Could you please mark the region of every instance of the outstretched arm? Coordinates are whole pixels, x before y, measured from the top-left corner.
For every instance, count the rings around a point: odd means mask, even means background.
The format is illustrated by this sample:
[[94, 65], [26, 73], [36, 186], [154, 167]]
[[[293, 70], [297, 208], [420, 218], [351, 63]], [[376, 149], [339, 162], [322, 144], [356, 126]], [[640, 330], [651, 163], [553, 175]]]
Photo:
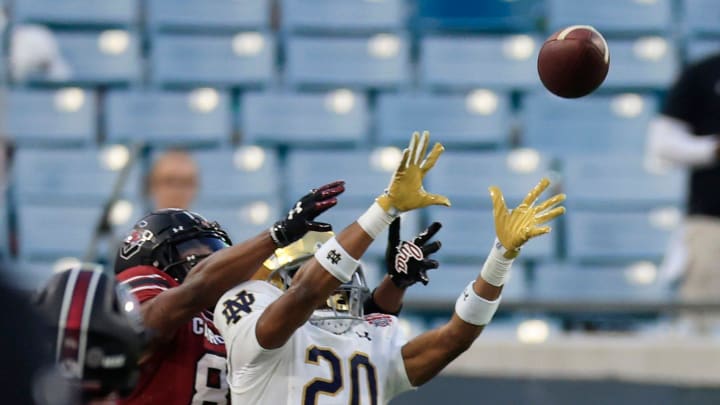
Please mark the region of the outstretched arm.
[[429, 281], [426, 271], [438, 268], [439, 264], [436, 260], [427, 257], [441, 248], [441, 241], [428, 242], [441, 228], [440, 222], [434, 222], [411, 241], [400, 241], [401, 218], [397, 217], [390, 225], [385, 257], [387, 273], [380, 285], [375, 289], [364, 305], [365, 313], [383, 313], [396, 315], [400, 312], [404, 295], [407, 288], [419, 282], [426, 286]]
[[266, 349], [278, 348], [285, 344], [295, 331], [309, 319], [313, 311], [342, 283], [350, 280], [357, 267], [357, 261], [373, 240], [401, 212], [436, 204], [449, 205], [447, 198], [427, 193], [422, 187], [422, 180], [427, 172], [432, 168], [443, 149], [442, 145], [436, 143], [426, 159], [425, 157], [429, 141], [428, 134], [424, 133], [422, 137], [414, 133], [409, 148], [404, 151], [402, 159], [392, 178], [387, 191], [376, 199], [375, 203], [355, 222], [346, 228], [336, 237], [329, 240], [317, 252], [296, 274], [290, 288], [279, 298], [266, 308], [258, 320], [255, 331], [259, 344]]
[[344, 191], [344, 182], [334, 182], [313, 190], [296, 203], [285, 218], [275, 223], [269, 231], [264, 232], [245, 242], [217, 251], [196, 265], [189, 273], [181, 285], [164, 291], [152, 299], [143, 303], [142, 308], [144, 324], [154, 332], [154, 338], [158, 340], [166, 340], [173, 337], [176, 330], [199, 312], [214, 305], [223, 293], [234, 286], [250, 279], [255, 272], [276, 248], [285, 246], [299, 239], [309, 230], [324, 231], [330, 230], [330, 224], [314, 222], [315, 217], [337, 204], [337, 196]]
[[458, 299], [455, 306], [455, 312], [449, 322], [438, 328], [423, 334], [407, 343], [402, 349], [402, 353], [408, 377], [413, 386], [422, 385], [433, 377], [468, 348], [481, 332], [483, 328], [491, 319], [500, 301], [501, 292], [513, 260], [520, 253], [520, 247], [532, 238], [550, 232], [550, 227], [541, 225], [563, 214], [564, 207], [552, 208], [566, 198], [564, 194], [557, 195], [536, 206], [533, 206], [538, 197], [549, 185], [548, 179], [542, 179], [538, 185], [529, 193], [520, 205], [511, 211], [507, 209], [501, 191], [496, 187], [491, 187], [490, 192], [493, 200], [495, 223], [497, 239], [480, 273], [475, 280], [468, 285]]

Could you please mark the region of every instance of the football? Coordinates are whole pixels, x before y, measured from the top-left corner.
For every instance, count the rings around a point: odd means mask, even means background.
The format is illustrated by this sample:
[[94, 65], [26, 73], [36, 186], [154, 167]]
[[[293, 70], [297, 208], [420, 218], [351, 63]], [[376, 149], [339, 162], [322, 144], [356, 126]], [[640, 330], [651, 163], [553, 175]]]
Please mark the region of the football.
[[537, 66], [539, 76], [544, 86], [555, 95], [566, 98], [578, 98], [589, 94], [599, 87], [605, 79], [609, 69], [610, 53], [606, 40], [595, 28], [585, 25], [575, 25], [563, 29], [556, 32], [545, 41], [538, 55]]

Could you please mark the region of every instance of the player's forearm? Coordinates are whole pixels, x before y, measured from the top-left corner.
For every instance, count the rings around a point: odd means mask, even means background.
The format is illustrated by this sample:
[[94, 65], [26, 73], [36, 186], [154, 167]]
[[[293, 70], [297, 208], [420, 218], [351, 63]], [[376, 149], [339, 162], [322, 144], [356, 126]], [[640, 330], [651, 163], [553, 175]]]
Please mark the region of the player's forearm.
[[[343, 282], [324, 266], [330, 267], [332, 262], [320, 261], [317, 254], [304, 265], [293, 278], [292, 285], [285, 294], [268, 307], [258, 321], [256, 328], [256, 336], [261, 346], [267, 349], [272, 349], [280, 347], [286, 343], [295, 331], [309, 319], [315, 309], [324, 303], [328, 296]], [[340, 233], [335, 239], [342, 249], [354, 260], [360, 258], [373, 240], [357, 223], [353, 223]], [[341, 255], [332, 259], [349, 260]]]
[[264, 232], [244, 242], [221, 250], [214, 253], [194, 267], [188, 274], [182, 286], [190, 292], [193, 299], [191, 304], [196, 310], [201, 310], [215, 304], [223, 293], [236, 285], [249, 280], [266, 259], [272, 254], [276, 247], [268, 232]]
[[397, 314], [401, 310], [405, 289], [397, 287], [392, 281], [390, 277], [386, 275], [383, 280], [373, 293], [372, 297], [367, 299], [371, 299], [375, 302], [376, 309], [383, 313], [390, 314]]
[[469, 348], [481, 332], [484, 326], [472, 325], [460, 319], [454, 314], [451, 320], [440, 328], [425, 333], [408, 342], [402, 349], [402, 353], [408, 378], [413, 386], [420, 386], [430, 380], [461, 354]]

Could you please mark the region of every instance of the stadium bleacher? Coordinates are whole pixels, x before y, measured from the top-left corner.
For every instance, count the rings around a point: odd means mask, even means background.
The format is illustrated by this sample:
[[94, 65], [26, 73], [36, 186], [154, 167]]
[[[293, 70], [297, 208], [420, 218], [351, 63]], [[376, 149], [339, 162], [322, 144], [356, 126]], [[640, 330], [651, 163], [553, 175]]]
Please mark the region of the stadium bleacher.
[[[10, 214], [0, 222], [0, 251], [27, 268], [65, 256], [80, 256], [119, 170], [102, 166], [102, 146], [143, 142], [153, 152], [171, 146], [190, 147], [202, 170], [201, 191], [195, 209], [228, 225], [235, 241], [265, 229], [297, 197], [316, 185], [343, 177], [349, 184], [339, 206], [323, 216], [341, 228], [351, 222], [384, 186], [407, 136], [414, 130], [428, 130], [449, 148], [427, 180], [427, 189], [449, 195], [455, 206], [408, 215], [403, 235], [408, 237], [435, 219], [444, 220], [442, 259], [454, 262], [446, 285], [436, 276], [428, 288], [428, 301], [458, 290], [452, 282], [476, 271], [468, 262], [482, 260], [491, 243], [492, 223], [487, 186], [500, 185], [509, 204], [515, 204], [545, 174], [569, 194], [567, 219], [554, 225], [558, 231], [526, 247], [520, 266], [538, 266], [540, 290], [556, 281], [572, 285], [576, 273], [599, 274], [593, 282], [605, 286], [616, 282], [626, 263], [639, 259], [660, 260], [682, 206], [684, 179], [678, 174], [655, 175], [644, 168], [645, 130], [681, 65], [720, 50], [717, 5], [713, 0], [602, 1], [570, 0], [477, 2], [465, 17], [431, 12], [446, 5], [426, 1], [234, 0], [146, 0], [89, 1], [14, 0], [9, 24], [38, 23], [50, 26], [72, 71], [69, 79], [9, 83], [1, 132], [18, 149], [11, 163], [12, 183], [2, 206]], [[579, 100], [561, 100], [543, 90], [536, 74], [536, 56], [544, 38], [558, 28], [572, 23], [593, 24], [607, 35], [611, 54], [610, 74], [597, 93]], [[137, 216], [144, 205], [141, 179], [148, 167], [136, 162], [124, 194]], [[384, 234], [369, 252], [377, 265], [384, 252]], [[685, 11], [680, 21], [671, 14], [674, 4]], [[519, 280], [518, 294], [526, 294], [525, 281]], [[471, 17], [478, 10], [487, 17]]]

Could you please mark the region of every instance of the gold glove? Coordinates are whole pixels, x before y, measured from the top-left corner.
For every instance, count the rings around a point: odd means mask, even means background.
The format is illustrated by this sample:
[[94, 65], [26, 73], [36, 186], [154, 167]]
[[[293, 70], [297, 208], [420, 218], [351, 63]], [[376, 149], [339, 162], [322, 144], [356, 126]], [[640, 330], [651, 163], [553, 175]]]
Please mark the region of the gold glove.
[[424, 131], [421, 137], [417, 131], [413, 133], [409, 147], [404, 150], [400, 164], [394, 173], [387, 189], [383, 195], [379, 196], [376, 200], [385, 212], [403, 212], [432, 205], [439, 205], [450, 206], [450, 202], [447, 197], [426, 192], [423, 188], [422, 181], [427, 172], [434, 166], [437, 160], [445, 149], [440, 143], [436, 143], [426, 158], [429, 141], [429, 132]]
[[497, 238], [507, 251], [504, 255], [506, 259], [513, 259], [518, 255], [520, 247], [532, 238], [550, 232], [551, 228], [547, 226], [539, 226], [565, 213], [565, 207], [552, 208], [566, 199], [566, 194], [558, 194], [535, 206], [534, 205], [539, 196], [551, 183], [547, 178], [543, 178], [527, 195], [521, 203], [514, 210], [508, 210], [501, 191], [498, 187], [492, 185], [489, 189], [493, 204], [493, 211]]

